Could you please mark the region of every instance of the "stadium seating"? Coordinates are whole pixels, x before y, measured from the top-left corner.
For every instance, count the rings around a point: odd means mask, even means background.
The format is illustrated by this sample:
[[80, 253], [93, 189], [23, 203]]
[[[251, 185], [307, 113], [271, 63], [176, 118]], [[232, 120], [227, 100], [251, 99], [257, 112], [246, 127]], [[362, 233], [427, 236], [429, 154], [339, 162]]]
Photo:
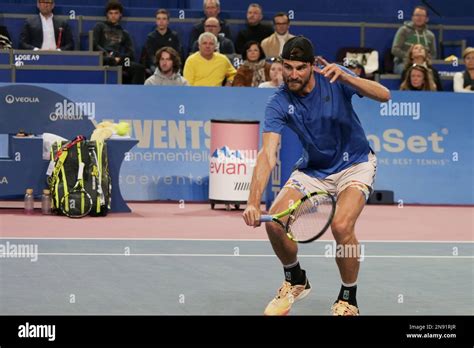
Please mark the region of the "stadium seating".
[[[290, 31], [295, 34], [305, 35], [313, 41], [316, 47], [316, 54], [321, 55], [330, 61], [335, 61], [337, 52], [342, 47], [348, 46], [357, 47], [371, 47], [379, 52], [379, 66], [384, 67], [384, 54], [389, 52], [395, 32], [404, 20], [410, 19], [411, 11], [420, 2], [415, 0], [382, 2], [375, 0], [355, 1], [343, 0], [336, 2], [328, 0], [322, 0], [317, 2], [276, 0], [258, 1], [263, 7], [265, 20], [269, 21], [276, 11], [288, 11], [292, 19]], [[466, 17], [468, 13], [474, 14], [474, 2], [464, 0], [456, 6], [447, 6], [441, 1], [431, 1], [430, 15], [430, 28], [436, 35], [441, 53], [447, 56], [453, 54], [461, 57], [461, 46], [449, 45], [450, 42], [463, 42], [468, 46], [474, 46], [474, 16]], [[57, 0], [55, 10], [56, 15], [68, 16], [70, 24], [74, 34], [77, 50], [90, 50], [90, 32], [97, 21], [104, 17], [104, 0]], [[148, 33], [154, 29], [154, 13], [158, 5], [156, 1], [146, 0], [133, 1], [124, 0], [125, 11], [123, 25], [130, 33], [133, 38], [136, 58], [138, 61]], [[159, 2], [159, 7], [167, 8], [171, 14], [170, 27], [180, 35], [186, 53], [188, 49], [189, 35], [193, 24], [202, 16], [202, 0], [169, 0]], [[14, 47], [18, 47], [18, 39], [25, 17], [37, 13], [36, 6], [32, 0], [8, 1], [0, 3], [0, 23], [7, 26], [11, 34]], [[237, 2], [221, 0], [221, 16], [230, 20], [230, 25], [234, 38], [245, 23], [245, 12], [249, 2]]]

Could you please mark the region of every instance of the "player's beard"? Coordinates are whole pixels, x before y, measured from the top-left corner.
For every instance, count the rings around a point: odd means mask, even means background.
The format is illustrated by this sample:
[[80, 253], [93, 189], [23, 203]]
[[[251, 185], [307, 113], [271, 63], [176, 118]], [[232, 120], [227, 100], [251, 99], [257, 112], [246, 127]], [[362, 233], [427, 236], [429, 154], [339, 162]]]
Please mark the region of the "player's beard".
[[297, 93], [303, 91], [308, 84], [310, 80], [311, 76], [309, 73], [307, 78], [303, 80], [298, 78], [296, 79], [290, 79], [288, 76], [284, 76], [284, 81], [290, 91]]

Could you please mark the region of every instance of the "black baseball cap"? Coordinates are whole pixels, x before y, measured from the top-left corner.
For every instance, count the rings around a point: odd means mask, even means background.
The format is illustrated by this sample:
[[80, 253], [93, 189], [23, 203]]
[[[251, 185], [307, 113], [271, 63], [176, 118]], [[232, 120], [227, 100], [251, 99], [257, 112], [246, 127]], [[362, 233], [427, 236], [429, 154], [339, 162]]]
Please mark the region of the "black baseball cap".
[[298, 61], [310, 63], [314, 63], [314, 49], [312, 44], [310, 40], [305, 37], [300, 35], [301, 36], [296, 36], [288, 40], [285, 44], [282, 51], [281, 58], [282, 59]]

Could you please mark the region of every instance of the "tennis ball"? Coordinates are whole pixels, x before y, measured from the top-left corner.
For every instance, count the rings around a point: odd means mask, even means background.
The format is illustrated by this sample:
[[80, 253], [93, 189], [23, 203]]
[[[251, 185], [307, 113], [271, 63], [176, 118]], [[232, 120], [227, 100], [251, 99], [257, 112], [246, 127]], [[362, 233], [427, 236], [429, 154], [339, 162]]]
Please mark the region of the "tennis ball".
[[130, 132], [130, 127], [129, 123], [125, 122], [119, 122], [116, 126], [116, 131], [117, 135], [121, 136], [125, 136], [129, 134]]

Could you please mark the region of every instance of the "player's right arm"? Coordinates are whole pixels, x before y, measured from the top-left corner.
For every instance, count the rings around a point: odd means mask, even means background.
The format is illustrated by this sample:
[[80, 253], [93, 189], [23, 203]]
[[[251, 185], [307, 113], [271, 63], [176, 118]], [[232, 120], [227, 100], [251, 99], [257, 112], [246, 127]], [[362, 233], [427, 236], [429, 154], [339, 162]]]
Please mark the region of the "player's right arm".
[[263, 144], [261, 149], [258, 154], [255, 168], [254, 169], [250, 188], [250, 192], [246, 208], [243, 214], [243, 217], [247, 225], [256, 227], [260, 225], [260, 217], [261, 213], [260, 209], [261, 199], [269, 178], [270, 174], [276, 163], [277, 159], [277, 151], [281, 138], [281, 134], [270, 132], [265, 132], [263, 135]]

